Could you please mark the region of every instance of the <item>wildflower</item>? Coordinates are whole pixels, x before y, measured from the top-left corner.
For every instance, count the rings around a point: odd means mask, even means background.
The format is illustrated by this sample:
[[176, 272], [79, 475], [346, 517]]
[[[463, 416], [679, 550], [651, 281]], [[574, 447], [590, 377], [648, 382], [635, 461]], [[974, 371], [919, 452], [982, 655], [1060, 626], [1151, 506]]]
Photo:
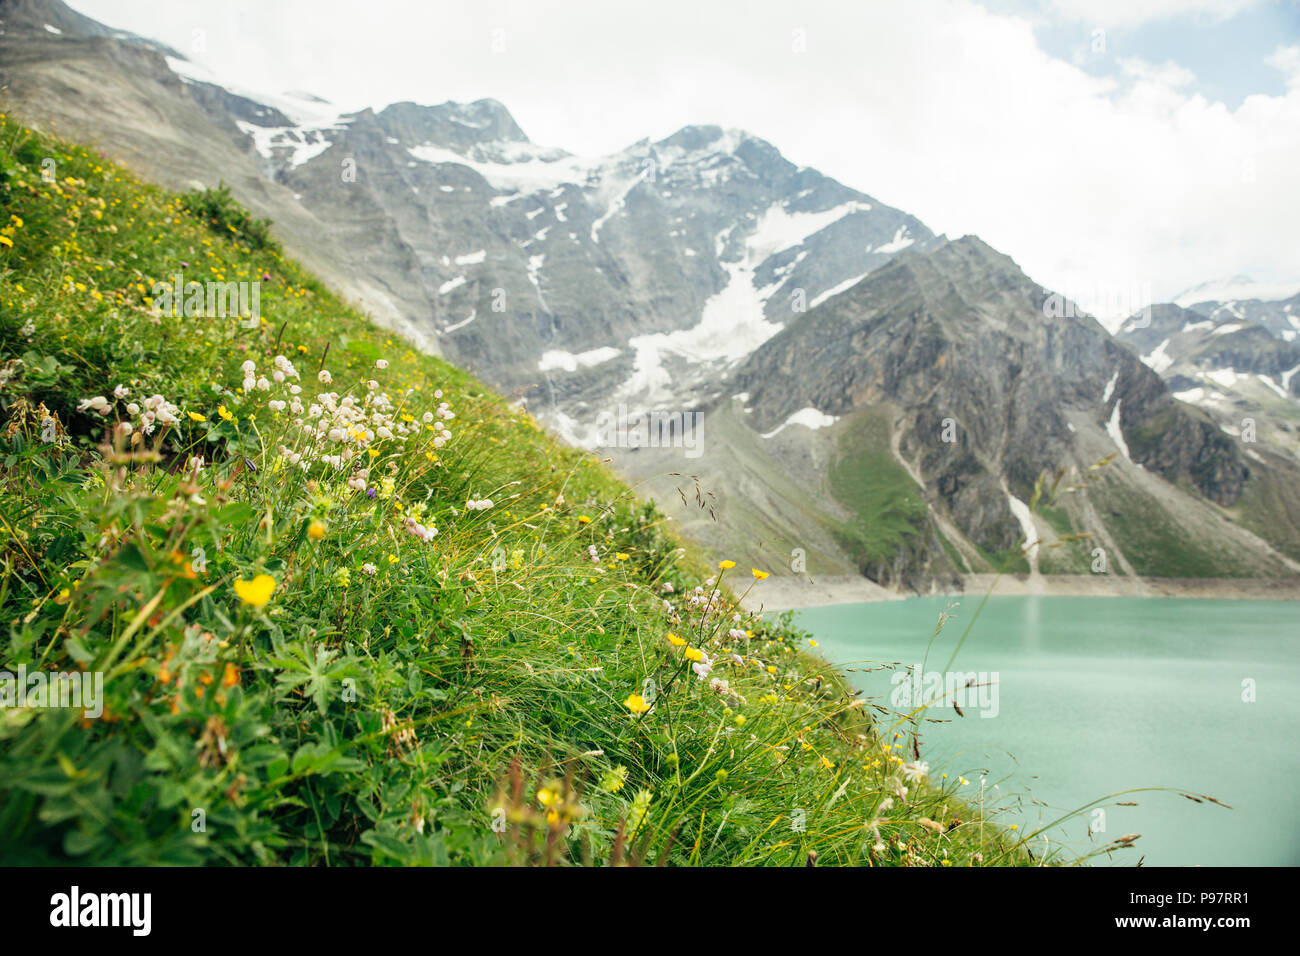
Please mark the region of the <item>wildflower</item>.
[[233, 420], [233, 416], [224, 405], [219, 405], [217, 411], [222, 420], [229, 422]]
[[723, 560], [718, 564], [719, 569], [724, 571], [735, 567], [735, 562], [730, 560]]
[[387, 368], [389, 364], [387, 360], [383, 359], [378, 359], [375, 363], [375, 368], [382, 370]]
[[695, 662], [703, 660], [704, 656], [702, 651], [696, 648], [688, 647], [684, 653], [687, 660]]
[[624, 705], [634, 714], [639, 715], [644, 713], [650, 709], [650, 706], [640, 694], [632, 693], [624, 700]]
[[685, 646], [688, 642], [674, 633], [667, 633], [667, 639], [670, 644], [674, 646]]
[[330, 384], [332, 380], [331, 372], [323, 368], [318, 374], [317, 379], [324, 384]]
[[378, 569], [376, 565], [372, 563], [364, 563], [362, 566], [362, 572], [369, 576], [376, 576]]
[[270, 575], [259, 574], [250, 581], [238, 579], [233, 583], [237, 595], [243, 603], [259, 608], [264, 606], [269, 600], [276, 587], [276, 581]]
[[201, 423], [207, 421], [206, 417], [200, 414], [191, 411], [186, 414], [192, 421]]
[[615, 793], [622, 789], [625, 784], [628, 772], [626, 767], [620, 765], [606, 772], [603, 776], [600, 783], [601, 788], [610, 793]]
[[320, 540], [324, 538], [326, 533], [326, 528], [323, 522], [317, 521], [313, 521], [308, 526], [307, 535], [313, 540]]
[[651, 790], [643, 789], [635, 797], [629, 809], [626, 831], [629, 837], [634, 836], [642, 824], [648, 812], [653, 795]]
[[593, 520], [588, 516], [584, 515], [580, 515], [577, 519], [580, 524], [588, 524]]
[[928, 763], [921, 761], [915, 761], [903, 764], [902, 771], [905, 779], [911, 782], [918, 783], [923, 782], [929, 770]]
[[78, 411], [94, 410], [100, 414], [107, 414], [112, 406], [104, 396], [96, 396], [88, 399], [84, 399], [79, 402], [77, 407]]
[[756, 580], [763, 580], [770, 577], [770, 573], [754, 568], [751, 573]]
[[823, 768], [828, 770], [835, 769], [836, 763], [821, 755], [820, 759], [820, 763]]
[[559, 796], [556, 791], [548, 787], [543, 787], [538, 789], [536, 797], [539, 803], [548, 808], [558, 802]]
[[629, 560], [629, 555], [625, 553], [620, 552], [615, 555], [616, 561], [623, 562]]
[[714, 660], [707, 655], [701, 652], [701, 660], [692, 664], [692, 669], [696, 674], [699, 679], [703, 680], [707, 678], [713, 669], [714, 664]]

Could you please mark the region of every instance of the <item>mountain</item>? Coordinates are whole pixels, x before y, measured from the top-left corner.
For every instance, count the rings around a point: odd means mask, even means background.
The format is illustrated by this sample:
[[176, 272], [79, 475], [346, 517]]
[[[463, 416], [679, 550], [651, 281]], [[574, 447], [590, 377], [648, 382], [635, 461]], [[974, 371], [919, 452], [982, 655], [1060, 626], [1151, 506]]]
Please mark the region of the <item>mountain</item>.
[[1156, 304], [1124, 321], [1116, 337], [1165, 380], [1178, 400], [1194, 406], [1210, 417], [1223, 432], [1238, 440], [1251, 474], [1243, 496], [1249, 505], [1241, 520], [1293, 557], [1300, 557], [1300, 537], [1291, 516], [1300, 514], [1300, 492], [1295, 479], [1300, 455], [1300, 348], [1291, 326], [1299, 299], [1231, 298], [1230, 291], [1285, 295], [1287, 288], [1264, 289], [1238, 281], [1229, 285], [1217, 282], [1177, 297], [1187, 303], [1209, 293], [1226, 297], [1197, 302], [1190, 308], [1174, 303]]
[[1235, 276], [1229, 279], [1207, 282], [1194, 287], [1182, 293], [1173, 300], [1173, 304], [1193, 310], [1219, 322], [1243, 321], [1257, 323], [1276, 336], [1288, 342], [1294, 342], [1300, 334], [1300, 282], [1284, 283], [1258, 283], [1245, 276]]
[[[996, 567], [1025, 539], [1051, 541], [1064, 534], [1091, 534], [1087, 543], [1032, 553], [1023, 571], [1089, 572], [1095, 547], [1102, 547], [1114, 573], [1191, 577], [1288, 575], [1300, 566], [1234, 519], [1253, 472], [1238, 443], [1206, 413], [1174, 399], [1160, 377], [1089, 317], [1050, 317], [1049, 292], [1027, 278], [1013, 261], [971, 236], [925, 251], [907, 251], [857, 284], [831, 298], [755, 350], [725, 382], [729, 396], [711, 410], [706, 429], [726, 450], [711, 453], [738, 492], [716, 501], [717, 525], [692, 516], [689, 501], [678, 514], [706, 539], [723, 526], [744, 529], [714, 543], [720, 548], [745, 548], [736, 535], [767, 542], [769, 561], [796, 549], [818, 557], [822, 571], [852, 568], [883, 584], [918, 589]], [[1064, 467], [1078, 490], [1032, 516], [1028, 506], [1038, 477]], [[665, 463], [657, 460], [637, 469], [648, 477]], [[1292, 514], [1280, 520], [1294, 531]]]
[[[1111, 573], [1181, 577], [1286, 576], [1300, 571], [1300, 518], [1286, 416], [1266, 418], [1267, 442], [1250, 445], [1237, 425], [1196, 399], [1224, 361], [1284, 396], [1300, 384], [1289, 361], [1290, 304], [1231, 297], [1257, 288], [1236, 280], [1190, 291], [1194, 313], [1156, 316], [1126, 348], [1076, 309], [1049, 308], [1053, 295], [976, 237], [949, 242], [906, 213], [783, 157], [773, 145], [745, 131], [698, 125], [600, 157], [582, 157], [533, 143], [503, 105], [493, 100], [346, 110], [303, 92], [267, 95], [221, 80], [173, 49], [89, 22], [54, 0], [0, 0], [0, 80], [14, 112], [92, 142], [167, 186], [228, 182], [240, 200], [271, 220], [287, 249], [382, 322], [511, 396], [572, 444], [598, 450], [702, 542], [756, 566], [860, 573], [890, 587], [927, 590], [1010, 562], [1024, 573], [1094, 571], [1100, 546]], [[1185, 342], [1167, 331], [1204, 321], [1202, 308], [1244, 327], [1190, 339], [1181, 378], [1161, 379], [1167, 351]], [[1036, 479], [1064, 467], [1076, 492], [1029, 514]], [[1020, 541], [1090, 534], [1092, 538], [1017, 559]], [[678, 422], [665, 443], [635, 437], [661, 413]]]
[[642, 409], [667, 402], [690, 408], [720, 374], [805, 309], [852, 283], [906, 248], [923, 248], [937, 240], [919, 220], [816, 172], [790, 163], [771, 144], [742, 131], [694, 125], [656, 142], [641, 141], [606, 157], [582, 157], [532, 143], [503, 105], [492, 100], [424, 106], [408, 102], [348, 113], [308, 94], [260, 95], [223, 82], [176, 51], [92, 23], [54, 0], [5, 0], [0, 5], [0, 79], [17, 113], [93, 142], [169, 187], [224, 180], [256, 214], [272, 218], [287, 248], [382, 321], [518, 397], [574, 441], [582, 441], [600, 405], [612, 397]]

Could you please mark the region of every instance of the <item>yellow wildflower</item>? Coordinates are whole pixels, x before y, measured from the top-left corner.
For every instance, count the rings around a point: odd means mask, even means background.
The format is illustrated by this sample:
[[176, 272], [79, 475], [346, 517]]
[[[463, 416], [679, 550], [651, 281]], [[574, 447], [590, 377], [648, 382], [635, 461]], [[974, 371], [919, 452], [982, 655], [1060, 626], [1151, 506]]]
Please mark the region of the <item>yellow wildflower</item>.
[[238, 579], [234, 582], [234, 589], [242, 602], [259, 608], [265, 605], [269, 600], [276, 587], [276, 582], [273, 577], [265, 574], [259, 574], [250, 581]]

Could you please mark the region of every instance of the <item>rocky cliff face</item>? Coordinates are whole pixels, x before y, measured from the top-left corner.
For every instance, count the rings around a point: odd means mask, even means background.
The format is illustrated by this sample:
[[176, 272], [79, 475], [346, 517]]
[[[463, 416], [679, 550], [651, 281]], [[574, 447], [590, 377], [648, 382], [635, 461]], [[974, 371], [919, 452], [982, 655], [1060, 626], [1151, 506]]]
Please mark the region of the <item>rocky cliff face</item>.
[[1175, 484], [1188, 485], [1219, 505], [1231, 505], [1239, 498], [1248, 470], [1235, 443], [1206, 417], [1173, 400], [1161, 379], [1089, 318], [1051, 318], [1045, 308], [1047, 292], [1028, 279], [1012, 261], [971, 236], [929, 252], [904, 254], [757, 349], [735, 374], [734, 389], [747, 394], [755, 429], [766, 433], [806, 406], [840, 419], [860, 408], [884, 404], [897, 408], [895, 446], [931, 497], [965, 535], [986, 551], [1001, 552], [1015, 545], [1023, 530], [1008, 497], [1028, 501], [1039, 474], [1082, 460], [1074, 422], [1083, 415], [1110, 438], [1114, 452]]

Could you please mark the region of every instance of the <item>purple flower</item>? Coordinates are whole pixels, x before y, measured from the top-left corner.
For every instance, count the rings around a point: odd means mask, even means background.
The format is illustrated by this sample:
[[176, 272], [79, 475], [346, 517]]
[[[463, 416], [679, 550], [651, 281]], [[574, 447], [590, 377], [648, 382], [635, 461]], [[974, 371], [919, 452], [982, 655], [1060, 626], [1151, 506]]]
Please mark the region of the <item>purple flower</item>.
[[367, 488], [366, 493], [368, 498], [373, 499], [376, 495], [376, 488], [373, 486]]

